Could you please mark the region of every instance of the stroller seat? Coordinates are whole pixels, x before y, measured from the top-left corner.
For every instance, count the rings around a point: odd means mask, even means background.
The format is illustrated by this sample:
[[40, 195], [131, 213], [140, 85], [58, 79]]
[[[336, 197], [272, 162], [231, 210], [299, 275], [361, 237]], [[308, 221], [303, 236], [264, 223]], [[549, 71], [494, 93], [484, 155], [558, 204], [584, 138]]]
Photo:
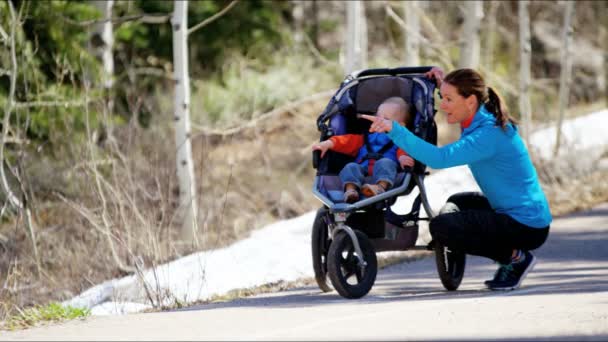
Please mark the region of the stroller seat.
[[[330, 199], [333, 203], [343, 203], [344, 192], [344, 188], [341, 179], [336, 175], [322, 175], [320, 179], [318, 186], [319, 191]], [[393, 187], [387, 191], [389, 191], [401, 187], [406, 176], [406, 172], [398, 172]], [[364, 183], [372, 183], [372, 177], [368, 176], [364, 178]], [[362, 194], [360, 200], [367, 199]], [[411, 178], [408, 177], [408, 181], [411, 182]]]
[[[380, 104], [387, 98], [396, 96], [402, 98], [411, 105], [414, 118], [407, 128], [430, 143], [436, 144], [436, 131], [433, 93], [435, 85], [422, 75], [423, 69], [409, 68], [399, 68], [395, 69], [370, 69], [348, 77], [342, 83], [339, 89], [317, 120], [317, 126], [321, 134], [320, 140], [324, 141], [335, 135], [354, 134], [368, 134], [370, 121], [357, 118], [357, 114], [368, 114], [375, 115]], [[322, 159], [318, 153], [313, 154], [313, 166], [318, 170], [312, 192], [329, 208], [344, 210], [346, 205], [343, 201], [343, 186], [338, 175], [346, 164], [355, 161], [353, 157], [329, 150]], [[411, 174], [424, 174], [426, 166], [417, 160], [411, 172], [399, 172], [393, 187], [383, 194], [369, 198], [363, 198], [355, 204], [354, 209], [390, 198], [389, 204], [394, 203], [397, 196], [409, 194], [416, 184]]]

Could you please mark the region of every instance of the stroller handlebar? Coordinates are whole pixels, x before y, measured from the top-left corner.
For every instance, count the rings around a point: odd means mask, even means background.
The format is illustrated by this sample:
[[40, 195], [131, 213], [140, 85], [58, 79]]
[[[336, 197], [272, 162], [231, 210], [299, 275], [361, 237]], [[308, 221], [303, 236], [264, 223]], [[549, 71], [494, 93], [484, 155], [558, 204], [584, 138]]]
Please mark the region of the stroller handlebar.
[[433, 66], [420, 66], [418, 67], [409, 67], [387, 68], [380, 68], [363, 70], [356, 75], [357, 79], [359, 77], [369, 76], [386, 75], [396, 76], [398, 75], [417, 74], [422, 74], [427, 72], [431, 70]]

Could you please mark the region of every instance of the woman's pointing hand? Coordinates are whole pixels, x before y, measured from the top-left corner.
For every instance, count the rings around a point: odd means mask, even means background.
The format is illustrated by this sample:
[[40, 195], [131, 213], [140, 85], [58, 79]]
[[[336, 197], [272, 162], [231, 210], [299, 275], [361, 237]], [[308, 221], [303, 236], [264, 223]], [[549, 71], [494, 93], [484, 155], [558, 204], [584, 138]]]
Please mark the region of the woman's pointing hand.
[[368, 120], [372, 122], [372, 123], [369, 130], [371, 132], [381, 132], [379, 133], [390, 132], [392, 129], [393, 124], [392, 120], [390, 120], [377, 116], [368, 115], [362, 114], [358, 114], [358, 118], [360, 118]]

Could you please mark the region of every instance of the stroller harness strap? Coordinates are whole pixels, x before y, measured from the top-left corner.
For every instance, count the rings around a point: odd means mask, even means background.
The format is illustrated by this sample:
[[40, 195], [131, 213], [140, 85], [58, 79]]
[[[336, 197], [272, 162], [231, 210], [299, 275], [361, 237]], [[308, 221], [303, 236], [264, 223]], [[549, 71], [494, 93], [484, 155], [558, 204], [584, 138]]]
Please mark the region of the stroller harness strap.
[[373, 168], [376, 160], [382, 159], [384, 154], [394, 146], [394, 142], [390, 141], [383, 146], [377, 151], [374, 151], [372, 146], [368, 138], [368, 134], [364, 134], [364, 143], [366, 148], [367, 154], [362, 157], [357, 163], [361, 163], [368, 160], [368, 175], [373, 175]]

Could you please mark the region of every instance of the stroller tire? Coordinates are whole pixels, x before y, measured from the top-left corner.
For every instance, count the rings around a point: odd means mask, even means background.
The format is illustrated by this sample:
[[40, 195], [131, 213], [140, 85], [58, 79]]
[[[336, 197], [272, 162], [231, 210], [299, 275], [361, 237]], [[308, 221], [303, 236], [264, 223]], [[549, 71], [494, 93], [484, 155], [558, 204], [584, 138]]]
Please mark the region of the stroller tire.
[[439, 277], [445, 289], [449, 291], [453, 291], [457, 289], [462, 281], [465, 269], [466, 259], [466, 254], [449, 250], [448, 248], [436, 242], [434, 249], [435, 248], [436, 263]]
[[[437, 242], [435, 242], [434, 251], [435, 249], [436, 262], [438, 273], [441, 281], [445, 289], [452, 292], [458, 288], [463, 278], [466, 262], [466, 254], [461, 252], [451, 250]], [[455, 212], [459, 211], [459, 208], [453, 203], [448, 202], [440, 209], [440, 214]]]
[[333, 286], [342, 297], [352, 299], [363, 297], [370, 291], [375, 281], [377, 273], [377, 260], [374, 248], [365, 234], [355, 229], [356, 234], [363, 256], [363, 258], [367, 264], [364, 268], [359, 267], [353, 243], [349, 235], [344, 232], [339, 232], [330, 246], [327, 260], [329, 276]]
[[332, 291], [327, 274], [327, 257], [331, 240], [326, 222], [324, 218], [327, 213], [327, 209], [324, 207], [318, 210], [313, 224], [311, 241], [312, 249], [312, 263], [316, 281], [320, 289], [324, 292], [328, 292]]

